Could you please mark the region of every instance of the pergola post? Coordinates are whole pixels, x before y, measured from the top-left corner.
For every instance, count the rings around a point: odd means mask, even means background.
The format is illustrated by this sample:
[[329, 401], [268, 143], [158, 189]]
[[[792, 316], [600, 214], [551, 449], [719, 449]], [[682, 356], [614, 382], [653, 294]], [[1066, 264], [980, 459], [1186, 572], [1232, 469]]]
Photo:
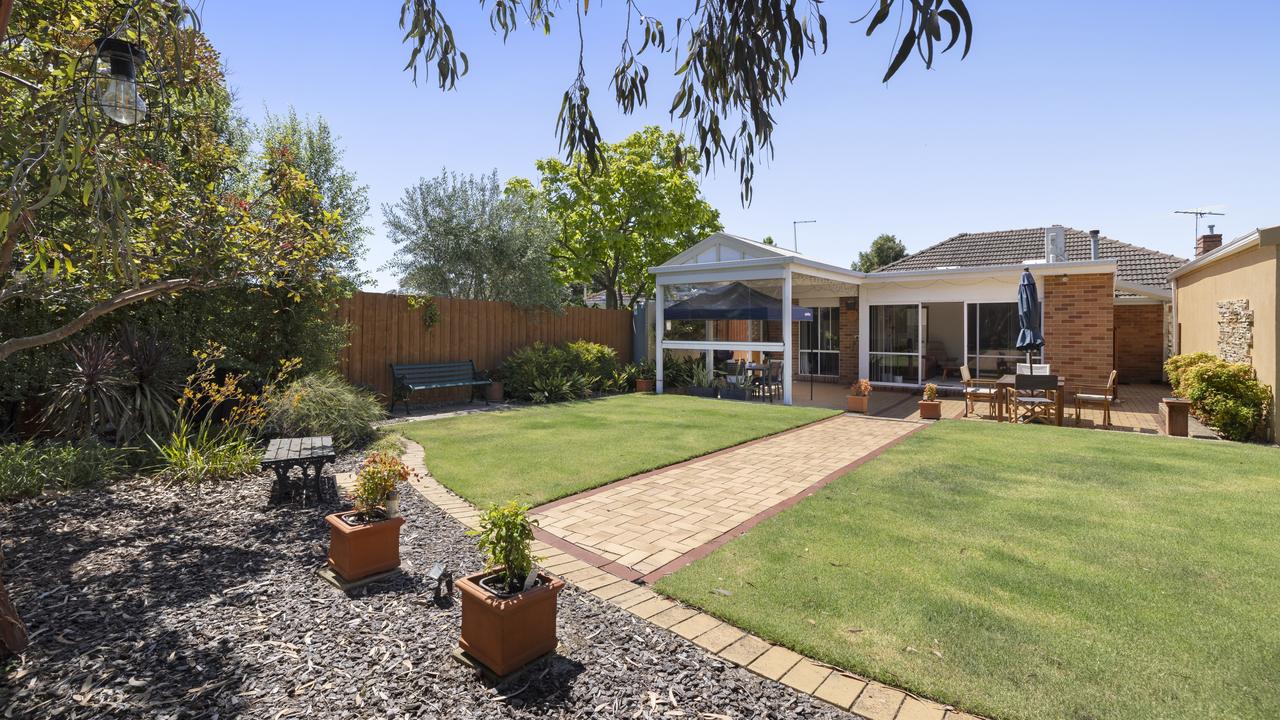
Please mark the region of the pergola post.
[[783, 405], [792, 405], [792, 376], [793, 372], [792, 361], [793, 307], [792, 269], [789, 265], [784, 267], [783, 276], [782, 309], [781, 313], [783, 342]]
[[661, 395], [664, 391], [664, 352], [663, 348], [665, 327], [664, 314], [665, 301], [664, 294], [664, 286], [660, 281], [655, 284], [656, 309], [655, 313], [655, 392]]

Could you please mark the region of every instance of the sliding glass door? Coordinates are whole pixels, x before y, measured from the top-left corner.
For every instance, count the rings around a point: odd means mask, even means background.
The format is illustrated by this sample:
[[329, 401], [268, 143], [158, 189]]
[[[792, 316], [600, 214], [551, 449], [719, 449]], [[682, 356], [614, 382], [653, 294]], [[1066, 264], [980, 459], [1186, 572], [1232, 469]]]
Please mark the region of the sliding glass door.
[[818, 307], [813, 310], [814, 317], [812, 321], [799, 321], [799, 355], [800, 365], [798, 375], [830, 376], [839, 376], [839, 357], [840, 349], [839, 326], [839, 309], [835, 307]]
[[870, 305], [869, 328], [869, 379], [876, 383], [901, 384], [915, 385], [920, 383], [920, 304]]
[[[1026, 362], [1026, 353], [1017, 350], [1015, 346], [1020, 328], [1016, 301], [999, 303], [968, 303], [966, 309], [966, 361], [975, 376], [985, 378], [997, 378], [1002, 375], [1015, 372], [1017, 362]], [[1032, 353], [1032, 362], [1041, 362], [1042, 353]]]

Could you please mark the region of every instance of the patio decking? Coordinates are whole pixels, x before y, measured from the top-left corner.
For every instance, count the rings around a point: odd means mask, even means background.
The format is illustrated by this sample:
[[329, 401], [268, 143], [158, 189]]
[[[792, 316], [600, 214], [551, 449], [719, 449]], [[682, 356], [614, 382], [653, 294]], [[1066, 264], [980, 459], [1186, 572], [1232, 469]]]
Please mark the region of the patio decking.
[[[1118, 401], [1113, 404], [1111, 412], [1112, 430], [1153, 434], [1158, 434], [1158, 414], [1161, 399], [1172, 394], [1168, 385], [1152, 384], [1118, 385]], [[878, 390], [872, 393], [868, 416], [913, 420], [920, 420], [916, 403], [920, 398], [920, 394], [894, 390]], [[795, 386], [794, 405], [842, 409], [846, 407], [847, 386], [843, 384], [813, 383], [812, 399], [808, 381], [798, 381]], [[1081, 411], [1080, 422], [1076, 422], [1073, 402], [1069, 394], [1064, 407], [1064, 427], [1104, 429], [1102, 408], [1087, 408]], [[958, 395], [942, 395], [942, 418], [956, 418], [964, 416], [964, 402]], [[978, 406], [969, 418], [996, 421], [985, 406]], [[1194, 427], [1191, 434], [1212, 437], [1212, 433], [1201, 427]]]

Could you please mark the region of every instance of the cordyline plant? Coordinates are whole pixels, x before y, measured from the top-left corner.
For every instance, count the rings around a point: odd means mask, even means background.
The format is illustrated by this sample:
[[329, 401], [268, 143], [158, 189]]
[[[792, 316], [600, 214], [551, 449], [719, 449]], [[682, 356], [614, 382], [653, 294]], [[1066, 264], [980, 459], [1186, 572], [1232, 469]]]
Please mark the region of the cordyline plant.
[[[251, 171], [235, 123], [219, 60], [184, 3], [177, 0], [81, 0], [30, 0], [14, 5], [6, 37], [0, 35], [0, 313], [20, 302], [40, 307], [57, 320], [51, 331], [0, 339], [0, 362], [19, 351], [66, 340], [103, 316], [148, 299], [236, 284], [263, 290], [283, 288], [293, 296], [334, 271], [325, 261], [338, 249], [329, 229], [341, 222], [334, 212], [316, 212], [318, 193], [286, 148], [276, 148], [268, 160]], [[148, 54], [138, 66], [138, 87], [150, 113], [136, 125], [118, 125], [99, 110], [94, 95], [106, 63], [93, 41], [107, 37], [133, 42]]]

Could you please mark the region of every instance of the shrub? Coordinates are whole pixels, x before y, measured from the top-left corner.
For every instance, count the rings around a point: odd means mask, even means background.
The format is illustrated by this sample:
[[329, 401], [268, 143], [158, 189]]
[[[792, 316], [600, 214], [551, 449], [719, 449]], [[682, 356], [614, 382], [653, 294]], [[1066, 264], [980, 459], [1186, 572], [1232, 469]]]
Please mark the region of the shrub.
[[873, 392], [873, 387], [870, 381], [863, 377], [851, 386], [852, 395], [868, 397]]
[[[177, 406], [173, 427], [167, 439], [162, 443], [153, 438], [160, 465], [157, 478], [180, 482], [200, 482], [232, 479], [256, 470], [260, 457], [253, 440], [263, 426], [267, 413], [265, 398], [275, 394], [275, 381], [269, 381], [261, 394], [254, 394], [244, 388], [245, 374], [227, 373], [218, 382], [215, 364], [222, 356], [224, 349], [212, 343], [207, 349], [196, 353], [196, 369], [188, 378]], [[296, 360], [281, 362], [278, 378], [286, 376], [298, 365]]]
[[608, 391], [613, 384], [618, 365], [616, 352], [609, 346], [587, 341], [576, 341], [565, 345], [555, 346], [538, 343], [517, 350], [507, 357], [498, 371], [499, 377], [505, 378], [505, 389], [511, 397], [536, 402], [553, 402], [589, 396], [593, 392]]
[[48, 488], [71, 489], [115, 480], [127, 474], [128, 456], [135, 451], [114, 448], [90, 440], [79, 443], [60, 443], [38, 444], [32, 442], [0, 444], [0, 500], [8, 501], [37, 496]]
[[529, 507], [520, 505], [513, 501], [504, 506], [493, 505], [481, 515], [479, 529], [468, 533], [479, 537], [478, 548], [485, 556], [485, 569], [490, 570], [501, 567], [503, 571], [497, 575], [509, 593], [513, 593], [521, 590], [537, 559], [532, 555], [531, 543], [534, 537], [533, 530], [538, 521], [528, 518]]
[[172, 347], [153, 332], [144, 336], [129, 326], [121, 334], [119, 343], [124, 377], [120, 391], [125, 418], [117, 432], [117, 441], [128, 441], [140, 435], [158, 437], [169, 431], [172, 425], [181, 376], [172, 360]]
[[700, 357], [682, 356], [667, 354], [664, 358], [664, 384], [671, 388], [678, 388], [694, 386], [695, 376], [700, 368], [705, 374], [705, 359]]
[[656, 380], [656, 366], [653, 360], [646, 360], [636, 366], [636, 379]]
[[937, 400], [938, 389], [936, 384], [932, 383], [928, 383], [923, 387], [922, 397], [924, 401], [932, 402]]
[[1231, 363], [1211, 356], [1210, 360], [1204, 360], [1179, 369], [1178, 393], [1191, 401], [1193, 413], [1227, 439], [1242, 441], [1260, 436], [1271, 411], [1271, 389], [1256, 380], [1253, 367], [1242, 363]]
[[1176, 395], [1186, 397], [1181, 387], [1183, 380], [1187, 371], [1200, 364], [1221, 360], [1215, 354], [1204, 352], [1199, 352], [1173, 356], [1164, 362], [1164, 370]]
[[322, 435], [332, 436], [336, 447], [342, 449], [361, 446], [374, 440], [377, 435], [373, 423], [384, 417], [383, 409], [373, 394], [351, 385], [333, 372], [319, 372], [295, 380], [267, 397], [266, 430], [270, 433], [286, 437]]
[[390, 495], [395, 492], [399, 484], [408, 480], [411, 474], [409, 469], [398, 457], [388, 454], [375, 452], [369, 454], [357, 476], [354, 493], [356, 511], [367, 521], [386, 518], [385, 506]]

